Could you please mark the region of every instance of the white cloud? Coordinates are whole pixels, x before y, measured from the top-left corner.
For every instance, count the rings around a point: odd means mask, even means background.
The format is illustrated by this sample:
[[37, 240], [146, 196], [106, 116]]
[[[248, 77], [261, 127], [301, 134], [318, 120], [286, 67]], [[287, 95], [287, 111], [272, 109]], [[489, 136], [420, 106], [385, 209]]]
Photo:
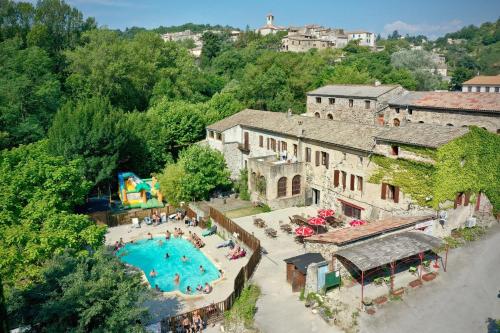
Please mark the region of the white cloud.
[[420, 34], [425, 35], [431, 38], [435, 38], [443, 35], [449, 32], [453, 32], [463, 27], [463, 22], [457, 19], [455, 19], [450, 21], [437, 24], [433, 24], [421, 23], [413, 24], [405, 22], [399, 20], [389, 23], [384, 26], [384, 33], [389, 34], [396, 30], [402, 35], [404, 35], [407, 33], [411, 35], [418, 35]]

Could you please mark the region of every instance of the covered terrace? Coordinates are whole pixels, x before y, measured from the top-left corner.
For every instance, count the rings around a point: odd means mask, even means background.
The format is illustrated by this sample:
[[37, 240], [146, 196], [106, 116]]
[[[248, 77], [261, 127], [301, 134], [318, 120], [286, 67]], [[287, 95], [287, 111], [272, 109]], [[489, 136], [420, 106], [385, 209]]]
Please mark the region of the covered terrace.
[[[361, 299], [363, 302], [364, 285], [366, 281], [389, 269], [390, 275], [390, 290], [393, 291], [394, 281], [394, 276], [397, 271], [406, 269], [410, 265], [414, 264], [419, 265], [418, 276], [421, 277], [423, 260], [431, 258], [435, 259], [437, 264], [438, 256], [435, 252], [437, 248], [441, 247], [443, 243], [440, 239], [417, 231], [405, 231], [353, 245], [347, 248], [337, 251], [334, 255], [352, 275], [356, 277], [360, 280], [361, 288]], [[442, 267], [446, 270], [446, 262], [444, 262]]]

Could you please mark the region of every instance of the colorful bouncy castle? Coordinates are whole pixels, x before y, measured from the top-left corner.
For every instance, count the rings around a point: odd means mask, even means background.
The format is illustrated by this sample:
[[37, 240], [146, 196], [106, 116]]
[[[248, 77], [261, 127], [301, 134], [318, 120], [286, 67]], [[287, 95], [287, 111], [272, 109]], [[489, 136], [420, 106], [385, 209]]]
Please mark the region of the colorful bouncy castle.
[[144, 179], [139, 178], [137, 175], [131, 172], [123, 172], [118, 174], [119, 194], [123, 207], [128, 209], [133, 208], [155, 208], [164, 207], [163, 202], [163, 198], [158, 181], [155, 177]]

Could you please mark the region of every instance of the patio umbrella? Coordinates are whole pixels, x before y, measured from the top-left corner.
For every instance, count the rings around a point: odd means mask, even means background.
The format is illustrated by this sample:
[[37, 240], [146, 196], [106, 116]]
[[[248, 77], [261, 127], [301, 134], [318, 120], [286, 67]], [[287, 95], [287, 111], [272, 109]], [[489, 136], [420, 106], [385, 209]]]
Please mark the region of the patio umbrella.
[[314, 230], [311, 228], [306, 226], [302, 226], [295, 229], [295, 234], [299, 236], [306, 237], [312, 236], [314, 234]]
[[367, 222], [363, 220], [352, 220], [349, 224], [353, 227], [362, 226], [360, 225], [365, 225]]
[[318, 210], [318, 216], [324, 218], [330, 217], [334, 215], [334, 210], [330, 209], [322, 209]]
[[309, 219], [308, 219], [307, 223], [312, 226], [316, 226], [316, 233], [318, 233], [318, 226], [325, 226], [326, 224], [326, 220], [320, 217], [313, 217]]

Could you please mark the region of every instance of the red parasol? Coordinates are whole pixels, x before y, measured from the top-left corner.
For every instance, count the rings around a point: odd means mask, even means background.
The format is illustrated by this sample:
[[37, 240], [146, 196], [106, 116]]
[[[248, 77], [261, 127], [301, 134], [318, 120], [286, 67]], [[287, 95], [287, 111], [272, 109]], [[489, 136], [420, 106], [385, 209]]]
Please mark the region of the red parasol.
[[360, 225], [365, 225], [367, 222], [363, 220], [352, 220], [349, 224], [353, 227], [362, 226]]
[[326, 221], [322, 218], [320, 217], [313, 217], [307, 220], [308, 225], [317, 226], [321, 225], [322, 226], [326, 225]]
[[306, 226], [302, 226], [295, 229], [295, 231], [296, 235], [306, 237], [312, 236], [314, 234], [314, 230], [311, 228]]
[[318, 216], [324, 218], [330, 217], [334, 215], [334, 210], [330, 209], [322, 209], [318, 210]]

